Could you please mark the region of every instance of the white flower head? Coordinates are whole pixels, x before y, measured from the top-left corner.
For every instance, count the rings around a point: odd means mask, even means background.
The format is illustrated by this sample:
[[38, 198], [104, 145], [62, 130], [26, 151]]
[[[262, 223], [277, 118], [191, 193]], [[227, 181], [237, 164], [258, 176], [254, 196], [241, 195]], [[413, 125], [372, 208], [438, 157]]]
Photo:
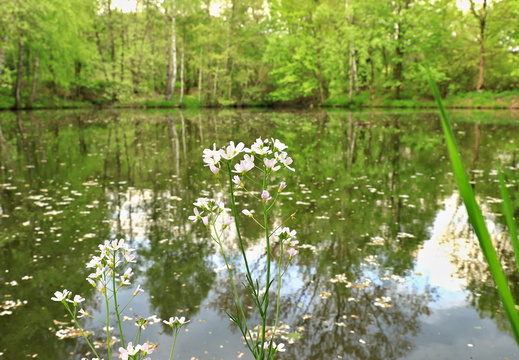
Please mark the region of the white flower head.
[[282, 192], [286, 187], [286, 182], [284, 181], [282, 181], [279, 186], [278, 191], [278, 192]]
[[242, 213], [247, 216], [249, 217], [253, 217], [253, 212], [246, 209], [242, 210]]
[[93, 256], [91, 260], [87, 263], [87, 268], [93, 268], [97, 267], [102, 266], [102, 261], [101, 257], [95, 256]]
[[234, 142], [230, 141], [229, 145], [226, 147], [220, 150], [220, 154], [222, 158], [229, 160], [230, 160], [239, 154], [244, 151], [244, 145], [242, 142], [238, 143], [239, 144], [235, 146]]
[[277, 161], [275, 158], [271, 159], [269, 159], [265, 158], [264, 161], [266, 168], [274, 172], [279, 170], [282, 167], [278, 165], [276, 166]]
[[141, 350], [141, 346], [139, 345], [137, 345], [134, 349], [132, 342], [129, 342], [126, 348], [120, 347], [119, 350], [119, 357], [124, 360], [128, 360], [128, 357], [131, 356], [135, 355]]
[[67, 301], [74, 304], [74, 306], [75, 306], [80, 303], [86, 300], [84, 299], [86, 298], [83, 298], [79, 295], [75, 295], [73, 299], [72, 300], [70, 299], [65, 300]]
[[133, 296], [137, 296], [138, 293], [143, 292], [145, 291], [142, 289], [140, 284], [139, 284], [133, 294]]
[[121, 284], [122, 285], [131, 285], [131, 282], [128, 280], [133, 276], [133, 272], [131, 268], [128, 268], [122, 276], [120, 276]]
[[240, 187], [244, 187], [244, 185], [239, 176], [235, 175], [237, 176], [234, 176], [232, 180], [234, 184], [235, 184]]
[[281, 227], [275, 231], [275, 235], [279, 237], [281, 241], [288, 242], [286, 241], [291, 241], [296, 235], [297, 234], [296, 230], [290, 230], [290, 228], [286, 227]]
[[256, 155], [266, 155], [272, 153], [272, 151], [268, 145], [268, 140], [263, 141], [260, 137], [255, 142], [255, 143], [251, 145], [250, 149], [245, 149], [245, 151]]
[[211, 163], [212, 164], [208, 164], [210, 169], [213, 174], [217, 175], [219, 173], [220, 169], [221, 168], [216, 167], [215, 165]]
[[60, 302], [66, 300], [71, 294], [71, 292], [65, 289], [64, 288], [63, 292], [57, 291], [54, 293], [54, 297], [51, 298], [51, 300]]
[[217, 217], [217, 222], [220, 226], [220, 229], [223, 230], [227, 228], [232, 224], [234, 223], [234, 219], [233, 217], [228, 215], [227, 212], [222, 212], [218, 218]]
[[186, 318], [184, 317], [179, 317], [181, 318], [175, 317], [170, 317], [169, 320], [163, 320], [163, 322], [171, 327], [176, 327], [174, 326], [181, 327], [190, 322], [190, 320], [186, 320]]
[[282, 151], [289, 147], [288, 146], [282, 143], [277, 139], [273, 139], [273, 148], [278, 151]]
[[[188, 219], [194, 222], [196, 222], [200, 219], [202, 218], [202, 213], [199, 212], [198, 208], [195, 207], [193, 210], [195, 215], [189, 216]], [[195, 204], [196, 206], [196, 203]]]
[[289, 258], [292, 258], [297, 255], [298, 251], [294, 248], [289, 248], [287, 252], [288, 252]]
[[141, 353], [142, 351], [145, 355], [148, 354], [153, 353], [155, 350], [156, 349], [147, 342], [141, 346]]
[[125, 252], [124, 255], [125, 261], [128, 263], [134, 263], [136, 262], [135, 257], [136, 259], [136, 255], [129, 253], [130, 252]]
[[238, 164], [235, 164], [234, 168], [236, 169], [231, 172], [242, 174], [242, 175], [246, 173], [254, 168], [254, 163], [255, 162], [244, 159], [245, 160], [241, 160]]
[[273, 346], [276, 350], [278, 352], [284, 352], [286, 351], [284, 342], [277, 345], [274, 342]]
[[262, 201], [265, 202], [266, 202], [272, 199], [272, 198], [267, 190], [263, 190], [261, 196]]
[[206, 198], [198, 198], [197, 200], [193, 205], [204, 210], [209, 210], [209, 204], [210, 200]]
[[293, 162], [292, 158], [288, 157], [287, 153], [285, 152], [281, 152], [279, 153], [275, 153], [274, 155], [277, 161], [282, 164], [288, 169], [292, 171], [295, 171], [295, 169], [289, 166], [289, 164], [290, 166]]
[[219, 150], [216, 150], [216, 144], [213, 144], [213, 149], [205, 149], [203, 152], [203, 160], [206, 164], [214, 166], [218, 164], [221, 158], [221, 154]]

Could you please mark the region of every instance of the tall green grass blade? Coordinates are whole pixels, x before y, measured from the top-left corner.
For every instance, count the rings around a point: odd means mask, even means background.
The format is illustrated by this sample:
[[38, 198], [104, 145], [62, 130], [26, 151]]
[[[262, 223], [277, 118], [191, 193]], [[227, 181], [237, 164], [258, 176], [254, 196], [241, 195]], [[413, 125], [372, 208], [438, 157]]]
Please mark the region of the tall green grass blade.
[[489, 232], [486, 226], [482, 212], [477, 202], [472, 188], [469, 182], [458, 151], [454, 135], [452, 129], [445, 112], [438, 89], [428, 68], [427, 70], [430, 85], [438, 107], [449, 153], [453, 167], [455, 178], [469, 217], [469, 220], [475, 232], [500, 296], [506, 313], [508, 317], [517, 343], [519, 344], [519, 315], [516, 309], [514, 299], [511, 292], [505, 275], [492, 242]]
[[503, 209], [509, 231], [510, 236], [514, 251], [516, 261], [516, 265], [519, 273], [519, 243], [517, 229], [513, 213], [513, 209], [508, 191], [506, 185], [503, 173], [499, 170], [498, 174], [502, 200], [503, 198]]

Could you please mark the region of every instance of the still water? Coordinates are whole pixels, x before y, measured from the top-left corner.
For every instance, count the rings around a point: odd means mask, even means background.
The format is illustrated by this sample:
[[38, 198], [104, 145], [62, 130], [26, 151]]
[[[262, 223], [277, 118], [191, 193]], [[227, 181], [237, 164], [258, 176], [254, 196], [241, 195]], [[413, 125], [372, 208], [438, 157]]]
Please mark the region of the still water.
[[[279, 215], [297, 212], [289, 227], [298, 230], [299, 253], [284, 278], [281, 320], [286, 331], [287, 351], [278, 358], [311, 360], [332, 359], [386, 360], [395, 359], [518, 359], [519, 351], [514, 341], [456, 191], [438, 119], [434, 112], [285, 112], [224, 111], [218, 112], [124, 111], [109, 112], [61, 111], [0, 114], [0, 359], [81, 359], [89, 350], [82, 338], [58, 339], [59, 330], [71, 325], [62, 305], [50, 300], [54, 292], [65, 288], [85, 297], [84, 308], [96, 316], [104, 316], [101, 298], [84, 279], [90, 272], [85, 265], [103, 240], [125, 238], [137, 251], [134, 284], [141, 284], [145, 291], [137, 296], [124, 315], [163, 318], [182, 315], [191, 320], [178, 337], [175, 359], [250, 359], [238, 331], [224, 312], [232, 308], [232, 293], [216, 246], [201, 227], [188, 220], [197, 197], [219, 195], [212, 173], [202, 164], [202, 150], [214, 144], [223, 145], [232, 140], [250, 144], [257, 138], [276, 137], [286, 144], [296, 171], [281, 174], [287, 183]], [[517, 217], [519, 206], [519, 118], [509, 112], [451, 113], [462, 156], [513, 285], [519, 283], [499, 203], [496, 170], [500, 165], [507, 175]], [[153, 359], [167, 359], [173, 334], [160, 321], [144, 330], [143, 339], [159, 344]], [[254, 271], [263, 271], [265, 263], [259, 246], [261, 230], [251, 223], [245, 231], [250, 255], [254, 257]], [[102, 341], [101, 325], [87, 320], [84, 327], [93, 331], [90, 339]], [[137, 328], [128, 320], [124, 330], [133, 334]], [[237, 249], [231, 238], [226, 245], [231, 252]], [[134, 287], [122, 294], [131, 297]]]

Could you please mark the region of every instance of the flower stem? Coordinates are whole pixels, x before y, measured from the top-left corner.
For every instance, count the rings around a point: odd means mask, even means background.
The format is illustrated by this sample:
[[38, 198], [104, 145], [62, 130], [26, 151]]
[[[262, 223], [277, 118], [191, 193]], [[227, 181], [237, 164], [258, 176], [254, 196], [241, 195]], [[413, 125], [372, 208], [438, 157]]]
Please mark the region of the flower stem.
[[126, 345], [122, 328], [122, 324], [120, 316], [119, 308], [117, 298], [116, 277], [115, 267], [116, 259], [116, 253], [114, 250], [114, 260], [113, 258], [114, 268], [112, 274], [112, 279], [113, 297], [114, 305], [116, 316], [119, 332], [121, 340], [122, 347], [126, 347]]
[[110, 360], [112, 359], [111, 348], [111, 339], [109, 327], [110, 321], [110, 308], [108, 296], [107, 292], [108, 290], [105, 284], [103, 295], [104, 293], [106, 311], [105, 322], [106, 341], [107, 345], [108, 359]]
[[[234, 279], [230, 265], [223, 247], [220, 237], [217, 232], [214, 226], [215, 234], [215, 241], [218, 245], [222, 254], [226, 267], [228, 274], [232, 287], [235, 299], [236, 307], [240, 314], [235, 314], [241, 318], [245, 326], [245, 331], [243, 331], [241, 322], [240, 320], [240, 324], [236, 324], [241, 328], [242, 333], [249, 334], [249, 328], [241, 302], [240, 298]], [[250, 344], [246, 337], [244, 337], [248, 348], [253, 352], [254, 346]]]
[[234, 192], [234, 184], [232, 180], [231, 165], [230, 161], [228, 161], [227, 164], [229, 175], [230, 192], [231, 200], [231, 207], [234, 219], [235, 225], [236, 230], [240, 248], [244, 261], [245, 266], [246, 268], [247, 274], [251, 274], [242, 238], [238, 222], [238, 216], [235, 199]]
[[70, 309], [69, 305], [65, 303], [64, 304], [67, 310], [70, 314], [76, 326], [79, 330], [82, 336], [85, 340], [92, 351], [97, 358], [100, 358], [95, 349], [89, 340], [87, 336], [82, 327], [78, 323], [76, 315]]
[[172, 360], [175, 347], [179, 330], [175, 325], [174, 332], [174, 338], [171, 349], [170, 353], [169, 360]]
[[[262, 329], [261, 352], [261, 359], [265, 358], [264, 357], [264, 346], [266, 339], [267, 316], [268, 312], [269, 302], [269, 295], [271, 272], [271, 252], [270, 239], [268, 219], [268, 215], [269, 209], [266, 202], [263, 202], [263, 215], [264, 229], [266, 245], [266, 260], [267, 264], [265, 288], [265, 293], [263, 299]], [[263, 188], [265, 191], [267, 188], [267, 180], [268, 180], [266, 172], [264, 173]]]

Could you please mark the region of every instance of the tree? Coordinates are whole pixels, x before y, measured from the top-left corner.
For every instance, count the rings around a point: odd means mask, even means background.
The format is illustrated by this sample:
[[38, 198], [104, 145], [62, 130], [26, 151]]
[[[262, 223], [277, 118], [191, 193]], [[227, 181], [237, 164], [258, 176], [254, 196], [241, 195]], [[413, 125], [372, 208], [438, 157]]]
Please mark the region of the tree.
[[476, 86], [476, 90], [479, 91], [483, 88], [484, 83], [485, 61], [485, 53], [486, 55], [485, 47], [487, 27], [487, 17], [488, 13], [487, 9], [488, 5], [487, 0], [483, 0], [482, 4], [479, 7], [479, 12], [476, 8], [475, 0], [469, 0], [470, 4], [470, 10], [472, 14], [475, 18], [477, 22], [478, 26], [478, 30], [476, 40], [479, 46], [478, 76], [478, 81]]

